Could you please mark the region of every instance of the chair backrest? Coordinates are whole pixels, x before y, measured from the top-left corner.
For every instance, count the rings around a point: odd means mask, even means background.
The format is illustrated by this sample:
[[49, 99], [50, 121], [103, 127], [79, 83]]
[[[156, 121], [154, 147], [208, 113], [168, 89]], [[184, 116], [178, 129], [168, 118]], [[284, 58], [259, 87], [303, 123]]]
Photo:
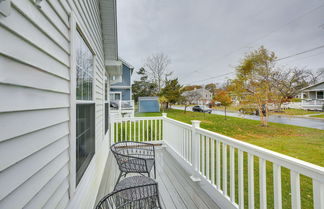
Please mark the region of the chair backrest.
[[136, 172], [147, 172], [145, 160], [154, 158], [155, 154], [154, 145], [148, 143], [138, 142], [125, 141], [123, 142], [116, 143], [111, 146], [111, 150], [115, 157], [120, 170], [125, 172], [129, 171]]
[[156, 209], [161, 208], [158, 192], [158, 188], [157, 183], [146, 185], [134, 187], [112, 192], [100, 200], [95, 209], [152, 209], [152, 208]]

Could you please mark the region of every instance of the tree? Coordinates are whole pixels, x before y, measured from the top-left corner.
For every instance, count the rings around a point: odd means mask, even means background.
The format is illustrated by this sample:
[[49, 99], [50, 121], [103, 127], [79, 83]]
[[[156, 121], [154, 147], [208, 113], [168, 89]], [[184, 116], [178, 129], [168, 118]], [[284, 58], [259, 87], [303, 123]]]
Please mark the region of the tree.
[[217, 89], [216, 84], [212, 83], [208, 84], [205, 86], [205, 90], [206, 89], [210, 92], [211, 92], [213, 96], [216, 94]]
[[149, 81], [148, 80], [148, 76], [146, 71], [144, 68], [140, 68], [138, 72], [136, 73], [140, 76], [141, 76], [139, 81], [134, 81], [134, 83], [132, 86], [132, 91], [135, 102], [139, 101], [138, 100], [138, 97], [147, 96], [153, 96], [157, 95], [157, 86], [156, 84]]
[[159, 97], [159, 102], [162, 108], [161, 108], [164, 113], [165, 108], [166, 110], [166, 105], [168, 101], [168, 99], [166, 97], [162, 96]]
[[183, 92], [180, 99], [180, 103], [184, 105], [185, 107], [184, 112], [186, 112], [188, 106], [194, 103], [192, 102], [195, 101], [196, 101], [200, 99], [201, 95], [196, 91], [185, 91], [187, 92]]
[[309, 84], [308, 79], [309, 81], [309, 76], [308, 72], [303, 69], [299, 69], [296, 67], [292, 68], [290, 68], [287, 70], [280, 68], [275, 71], [272, 75], [272, 83], [273, 89], [277, 92], [274, 96], [273, 102], [277, 104], [277, 107], [280, 111], [282, 103], [289, 101], [300, 92], [301, 89], [307, 87]]
[[[262, 126], [267, 126], [269, 113], [268, 104], [274, 97], [275, 92], [272, 88], [271, 81], [274, 71], [276, 57], [274, 52], [269, 51], [262, 46], [258, 49], [253, 51], [246, 55], [240, 65], [236, 69], [236, 79], [232, 80], [232, 85], [234, 85], [235, 93], [238, 95], [242, 95], [247, 94], [246, 98], [253, 103], [257, 105], [260, 114], [260, 118]], [[263, 111], [265, 108], [265, 116]]]
[[151, 80], [157, 85], [157, 89], [159, 93], [164, 85], [169, 75], [170, 76], [172, 73], [173, 72], [169, 72], [167, 68], [170, 63], [170, 59], [165, 55], [162, 53], [158, 53], [160, 54], [154, 54], [147, 58], [146, 61], [145, 66], [148, 70], [149, 75]]
[[196, 89], [200, 89], [203, 87], [199, 85], [190, 85], [188, 86], [184, 86], [182, 89], [182, 91], [185, 91], [183, 92], [187, 91], [191, 91]]
[[161, 89], [161, 91], [160, 96], [164, 96], [167, 100], [166, 106], [167, 110], [169, 108], [169, 104], [174, 104], [181, 100], [181, 90], [182, 86], [179, 83], [178, 78], [170, 80], [166, 80], [165, 87]]
[[213, 97], [214, 102], [220, 102], [223, 107], [224, 105], [225, 111], [225, 120], [226, 118], [226, 110], [227, 106], [231, 105], [232, 104], [232, 100], [230, 96], [226, 90], [220, 90], [214, 97], [214, 99]]
[[324, 68], [321, 68], [319, 69], [315, 72], [314, 72], [310, 70], [309, 70], [306, 72], [308, 76], [308, 79], [309, 85], [312, 85], [317, 83], [321, 81], [324, 81]]

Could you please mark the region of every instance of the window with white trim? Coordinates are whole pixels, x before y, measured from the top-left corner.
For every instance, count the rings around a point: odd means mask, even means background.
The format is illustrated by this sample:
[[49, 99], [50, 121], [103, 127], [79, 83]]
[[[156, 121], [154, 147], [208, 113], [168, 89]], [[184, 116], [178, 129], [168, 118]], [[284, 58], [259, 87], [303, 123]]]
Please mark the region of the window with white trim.
[[88, 46], [80, 34], [81, 33], [77, 33], [76, 40], [76, 106], [76, 183], [79, 183], [91, 160], [95, 152], [95, 104], [93, 98], [93, 71], [94, 55], [90, 50]]
[[108, 78], [106, 75], [105, 80], [105, 134], [106, 134], [109, 128], [109, 108], [108, 93], [109, 89], [108, 89], [109, 87]]

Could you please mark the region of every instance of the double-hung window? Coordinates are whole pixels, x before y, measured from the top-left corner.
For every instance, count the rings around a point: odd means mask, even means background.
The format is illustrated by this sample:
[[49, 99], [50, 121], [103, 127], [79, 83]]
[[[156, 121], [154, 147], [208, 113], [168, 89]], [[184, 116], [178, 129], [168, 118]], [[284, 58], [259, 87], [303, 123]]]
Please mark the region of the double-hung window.
[[109, 85], [108, 82], [108, 78], [106, 75], [105, 80], [105, 133], [107, 133], [109, 126], [109, 108], [108, 93], [108, 89]]
[[79, 33], [77, 33], [76, 40], [76, 108], [76, 183], [79, 183], [93, 156], [95, 152], [95, 104], [93, 98], [93, 83], [94, 55], [90, 50], [88, 46], [82, 37]]

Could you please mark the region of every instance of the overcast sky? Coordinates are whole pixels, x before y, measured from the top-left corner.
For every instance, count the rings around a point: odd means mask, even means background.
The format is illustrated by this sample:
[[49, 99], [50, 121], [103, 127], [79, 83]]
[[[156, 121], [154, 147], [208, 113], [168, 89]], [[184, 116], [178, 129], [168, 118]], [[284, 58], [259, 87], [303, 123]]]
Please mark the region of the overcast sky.
[[[279, 58], [284, 57], [313, 48], [324, 45], [324, 0], [198, 0], [117, 0], [118, 10], [118, 29], [119, 55], [133, 65], [136, 70], [143, 65], [147, 56], [158, 53], [164, 53], [172, 60], [168, 70], [174, 71], [174, 76], [179, 78], [182, 84], [197, 84], [214, 82], [218, 83], [233, 76], [234, 67], [238, 65], [245, 53], [262, 45], [276, 53]], [[280, 65], [306, 67], [313, 70], [324, 67], [324, 48], [312, 52], [281, 61]]]

